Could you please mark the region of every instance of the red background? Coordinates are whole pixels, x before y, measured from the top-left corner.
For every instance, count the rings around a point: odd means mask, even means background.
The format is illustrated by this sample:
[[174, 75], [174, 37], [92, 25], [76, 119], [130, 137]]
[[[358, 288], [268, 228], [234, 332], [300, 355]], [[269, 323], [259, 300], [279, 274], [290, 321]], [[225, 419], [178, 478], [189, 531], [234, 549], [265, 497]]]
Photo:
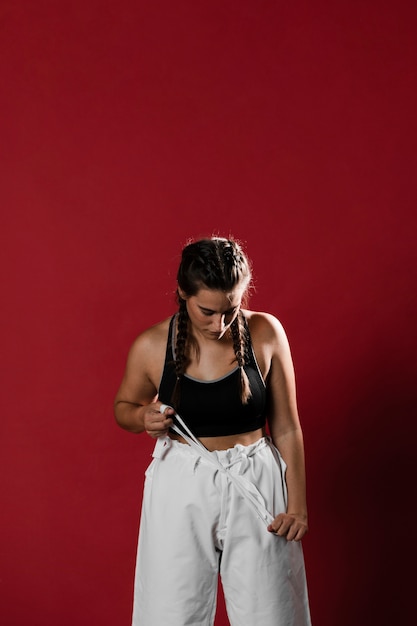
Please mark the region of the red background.
[[[122, 375], [128, 348], [139, 331], [174, 312], [175, 273], [182, 245], [191, 235], [231, 234], [244, 242], [254, 265], [256, 284], [251, 307], [275, 313], [287, 328], [296, 365], [300, 411], [305, 432], [309, 490], [310, 532], [304, 543], [314, 626], [408, 625], [414, 621], [414, 588], [406, 566], [414, 562], [415, 484], [410, 482], [415, 454], [416, 224], [416, 14], [413, 1], [373, 1], [187, 0], [143, 2], [131, 0], [4, 0], [0, 1], [1, 103], [2, 320], [0, 620], [7, 626], [129, 626], [135, 552], [144, 469], [148, 463], [152, 442], [116, 428], [111, 406]], [[221, 605], [216, 625], [225, 626], [228, 620]]]

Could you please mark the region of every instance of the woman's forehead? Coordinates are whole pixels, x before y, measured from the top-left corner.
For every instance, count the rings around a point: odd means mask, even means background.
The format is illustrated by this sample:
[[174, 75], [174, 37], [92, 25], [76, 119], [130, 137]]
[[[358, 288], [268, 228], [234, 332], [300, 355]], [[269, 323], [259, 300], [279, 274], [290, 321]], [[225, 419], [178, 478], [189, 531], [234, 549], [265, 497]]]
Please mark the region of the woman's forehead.
[[194, 297], [199, 306], [212, 310], [222, 309], [226, 306], [228, 308], [239, 305], [242, 299], [244, 288], [240, 288], [238, 287], [228, 293], [221, 290], [207, 289], [209, 288], [201, 287]]

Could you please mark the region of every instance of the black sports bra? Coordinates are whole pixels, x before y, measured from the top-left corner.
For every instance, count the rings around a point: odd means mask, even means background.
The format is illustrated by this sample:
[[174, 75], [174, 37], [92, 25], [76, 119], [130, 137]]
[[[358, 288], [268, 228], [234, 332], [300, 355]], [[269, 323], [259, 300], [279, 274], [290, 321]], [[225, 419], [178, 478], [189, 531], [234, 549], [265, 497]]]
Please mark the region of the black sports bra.
[[[211, 381], [202, 381], [185, 374], [181, 379], [179, 406], [174, 407], [196, 437], [209, 437], [233, 435], [253, 431], [264, 427], [266, 419], [266, 389], [250, 341], [249, 361], [244, 368], [249, 380], [252, 395], [247, 404], [243, 404], [240, 397], [240, 373], [238, 367], [219, 379]], [[174, 361], [174, 347], [173, 343], [175, 314], [170, 322], [164, 368], [159, 389], [159, 400], [165, 404], [172, 405], [172, 397], [176, 381]]]

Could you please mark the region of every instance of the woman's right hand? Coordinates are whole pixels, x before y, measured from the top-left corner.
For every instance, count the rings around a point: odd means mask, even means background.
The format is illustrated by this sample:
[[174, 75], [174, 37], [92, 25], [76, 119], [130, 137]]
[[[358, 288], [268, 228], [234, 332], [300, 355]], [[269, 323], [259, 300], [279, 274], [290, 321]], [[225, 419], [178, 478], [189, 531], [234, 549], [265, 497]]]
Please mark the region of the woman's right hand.
[[167, 435], [169, 430], [173, 423], [173, 419], [169, 416], [174, 414], [174, 410], [170, 407], [166, 407], [162, 414], [160, 410], [162, 406], [167, 406], [158, 401], [149, 405], [142, 407], [144, 428], [147, 434], [153, 438], [163, 437]]

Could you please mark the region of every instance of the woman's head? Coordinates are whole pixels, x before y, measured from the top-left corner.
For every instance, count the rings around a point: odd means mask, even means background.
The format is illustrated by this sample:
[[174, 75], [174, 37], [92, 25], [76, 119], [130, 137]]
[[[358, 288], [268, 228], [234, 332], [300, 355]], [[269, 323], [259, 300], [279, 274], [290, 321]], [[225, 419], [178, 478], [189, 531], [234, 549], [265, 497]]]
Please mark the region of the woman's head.
[[236, 241], [218, 237], [199, 240], [189, 244], [183, 248], [181, 262], [178, 270], [177, 279], [180, 298], [182, 293], [189, 297], [196, 295], [201, 288], [205, 288], [229, 293], [238, 289], [245, 293], [251, 283], [251, 271], [250, 264], [240, 245]]
[[236, 360], [240, 369], [240, 390], [243, 403], [247, 403], [251, 395], [249, 383], [244, 367], [247, 360], [249, 341], [244, 319], [239, 312], [242, 301], [249, 288], [252, 276], [249, 262], [241, 247], [236, 241], [218, 237], [203, 239], [189, 244], [183, 249], [181, 261], [177, 275], [179, 308], [175, 366], [177, 381], [172, 400], [175, 407], [179, 399], [181, 380], [189, 359], [192, 344], [198, 356], [199, 349], [192, 332], [214, 340], [221, 340], [229, 331], [232, 340]]

